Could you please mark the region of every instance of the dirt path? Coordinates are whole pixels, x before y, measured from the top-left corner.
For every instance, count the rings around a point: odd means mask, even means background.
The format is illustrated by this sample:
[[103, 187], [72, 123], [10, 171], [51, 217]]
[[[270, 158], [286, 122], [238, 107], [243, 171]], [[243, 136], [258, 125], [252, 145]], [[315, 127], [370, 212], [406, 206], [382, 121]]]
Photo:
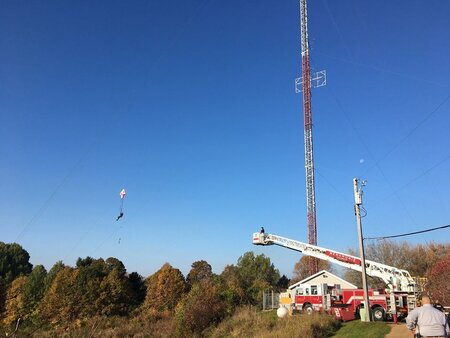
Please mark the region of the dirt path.
[[405, 324], [406, 323], [400, 323], [398, 324], [389, 324], [390, 328], [391, 326], [391, 331], [384, 337], [386, 338], [412, 338], [413, 336], [411, 332], [407, 328]]

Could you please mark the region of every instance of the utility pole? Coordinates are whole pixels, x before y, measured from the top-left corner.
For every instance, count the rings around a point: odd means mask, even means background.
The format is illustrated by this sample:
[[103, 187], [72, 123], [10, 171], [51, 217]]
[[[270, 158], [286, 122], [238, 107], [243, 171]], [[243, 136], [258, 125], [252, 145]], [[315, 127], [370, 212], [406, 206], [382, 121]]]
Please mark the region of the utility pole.
[[[358, 179], [354, 178], [353, 181], [354, 188], [355, 208], [355, 214], [357, 223], [359, 243], [359, 247], [361, 260], [362, 272], [362, 279], [364, 294], [364, 310], [361, 315], [361, 321], [367, 322], [371, 321], [370, 309], [369, 304], [369, 300], [366, 270], [363, 237], [361, 219], [360, 209], [360, 205], [362, 205], [362, 191], [358, 185]], [[362, 185], [365, 186], [365, 181], [362, 181]]]

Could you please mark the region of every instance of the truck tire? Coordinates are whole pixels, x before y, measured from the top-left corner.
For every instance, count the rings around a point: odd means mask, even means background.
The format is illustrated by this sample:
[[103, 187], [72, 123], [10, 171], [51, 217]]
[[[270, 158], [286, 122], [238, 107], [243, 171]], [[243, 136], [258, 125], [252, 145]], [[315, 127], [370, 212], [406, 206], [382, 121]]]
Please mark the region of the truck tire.
[[310, 304], [306, 304], [308, 305], [305, 305], [303, 309], [305, 312], [306, 313], [309, 315], [311, 315], [313, 313], [313, 309], [311, 305]]
[[373, 317], [375, 321], [384, 321], [385, 319], [385, 313], [383, 308], [379, 306], [378, 306], [372, 309], [372, 311]]

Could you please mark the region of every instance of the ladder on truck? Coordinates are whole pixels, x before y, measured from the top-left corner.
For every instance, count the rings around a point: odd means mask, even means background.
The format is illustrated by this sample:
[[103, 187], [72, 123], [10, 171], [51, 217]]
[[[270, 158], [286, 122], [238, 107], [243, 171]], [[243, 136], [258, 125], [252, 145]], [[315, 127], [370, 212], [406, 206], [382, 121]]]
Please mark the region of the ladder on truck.
[[[407, 295], [407, 306], [408, 312], [415, 308], [416, 304], [417, 288], [417, 284], [408, 271], [384, 264], [369, 260], [365, 260], [366, 266], [366, 274], [372, 277], [377, 277], [383, 280], [387, 285], [391, 296], [387, 297], [388, 306], [387, 311], [390, 314], [396, 314], [398, 306], [403, 304], [398, 304], [400, 301], [398, 297], [395, 297], [396, 293], [402, 293]], [[306, 255], [331, 262], [347, 268], [361, 272], [361, 258], [325, 248], [283, 237], [277, 235], [260, 232], [253, 234], [253, 245], [276, 245], [300, 252]]]
[[[301, 252], [306, 255], [325, 260], [361, 272], [362, 270], [360, 257], [358, 257], [313, 245], [286, 238], [273, 234], [253, 233], [253, 245], [277, 245]], [[368, 276], [381, 278], [387, 284], [389, 289], [393, 291], [400, 291], [416, 293], [416, 282], [411, 276], [408, 271], [369, 260], [366, 260], [366, 272]]]

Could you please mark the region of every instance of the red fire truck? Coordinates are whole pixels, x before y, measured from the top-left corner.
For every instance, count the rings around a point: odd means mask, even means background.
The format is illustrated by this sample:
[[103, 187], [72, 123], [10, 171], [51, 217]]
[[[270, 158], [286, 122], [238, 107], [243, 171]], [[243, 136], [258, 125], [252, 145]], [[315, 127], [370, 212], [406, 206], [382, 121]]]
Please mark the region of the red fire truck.
[[[408, 271], [372, 261], [366, 259], [366, 274], [373, 277], [380, 277], [388, 286], [388, 290], [369, 290], [369, 306], [372, 311], [375, 320], [380, 320], [406, 316], [408, 312], [416, 306], [416, 284]], [[311, 312], [315, 310], [320, 311], [338, 311], [335, 309], [346, 309], [342, 313], [350, 313], [357, 317], [363, 305], [364, 294], [363, 289], [341, 289], [340, 284], [312, 284], [306, 283], [297, 285], [287, 293], [291, 301], [291, 310]], [[362, 271], [361, 260], [357, 257], [309, 244], [282, 237], [277, 235], [262, 233], [253, 233], [253, 245], [277, 245], [301, 252], [307, 255], [328, 261], [358, 271]], [[287, 304], [286, 299], [280, 303]]]
[[[305, 311], [309, 313], [313, 311], [322, 311], [333, 312], [339, 317], [344, 320], [351, 320], [356, 318], [359, 314], [361, 308], [363, 307], [364, 293], [362, 289], [341, 289], [339, 284], [327, 284], [303, 283], [288, 291], [292, 300], [291, 306], [293, 311]], [[398, 317], [406, 316], [408, 312], [408, 297], [410, 295], [406, 292], [399, 292], [391, 293], [384, 290], [375, 290], [369, 289], [369, 303], [375, 320], [382, 320], [391, 319], [393, 307], [391, 305], [394, 300], [397, 308], [395, 312]]]

